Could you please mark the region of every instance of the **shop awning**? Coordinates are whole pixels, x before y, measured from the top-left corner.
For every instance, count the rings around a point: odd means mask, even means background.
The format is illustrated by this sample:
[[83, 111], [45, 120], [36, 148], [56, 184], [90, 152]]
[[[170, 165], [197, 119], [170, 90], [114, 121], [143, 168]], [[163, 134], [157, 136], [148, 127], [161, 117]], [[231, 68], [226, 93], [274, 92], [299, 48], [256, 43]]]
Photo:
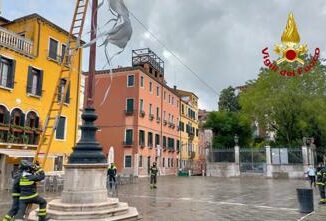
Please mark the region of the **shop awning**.
[[[34, 158], [36, 151], [34, 150], [29, 150], [13, 149], [0, 149], [0, 154], [6, 155], [10, 157], [19, 158]], [[42, 158], [44, 155], [45, 154], [41, 154], [40, 157]], [[47, 157], [55, 157], [50, 155]]]

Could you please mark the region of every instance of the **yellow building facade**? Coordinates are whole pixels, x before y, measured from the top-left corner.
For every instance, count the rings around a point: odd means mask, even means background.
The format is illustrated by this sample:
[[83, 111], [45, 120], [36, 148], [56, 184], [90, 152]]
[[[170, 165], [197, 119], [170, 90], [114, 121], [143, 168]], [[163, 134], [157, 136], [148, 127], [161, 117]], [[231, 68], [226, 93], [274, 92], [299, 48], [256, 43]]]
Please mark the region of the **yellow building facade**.
[[194, 173], [199, 173], [202, 171], [198, 168], [199, 156], [199, 148], [198, 143], [199, 145], [198, 128], [198, 97], [194, 93], [186, 91], [180, 90], [176, 90], [181, 100], [180, 104], [180, 122], [179, 127], [181, 144], [180, 145], [180, 160], [181, 158], [180, 164], [182, 169], [186, 170], [190, 170]]
[[[5, 188], [10, 177], [9, 175], [17, 166], [21, 159], [32, 159], [35, 153], [41, 131], [44, 125], [47, 112], [52, 101], [52, 97], [55, 92], [57, 93], [55, 102], [58, 102], [61, 98], [66, 80], [62, 79], [59, 88], [55, 87], [61, 68], [61, 63], [68, 38], [68, 32], [37, 14], [32, 14], [10, 21], [0, 17], [0, 165], [1, 175], [0, 189]], [[72, 148], [76, 142], [77, 132], [79, 104], [79, 91], [81, 67], [81, 60], [82, 52], [80, 51], [72, 66], [74, 72], [72, 75], [70, 88], [68, 91], [62, 114], [58, 122], [57, 130], [51, 147], [48, 160], [44, 170], [49, 171], [59, 171], [63, 169], [63, 163], [68, 155], [72, 152]]]

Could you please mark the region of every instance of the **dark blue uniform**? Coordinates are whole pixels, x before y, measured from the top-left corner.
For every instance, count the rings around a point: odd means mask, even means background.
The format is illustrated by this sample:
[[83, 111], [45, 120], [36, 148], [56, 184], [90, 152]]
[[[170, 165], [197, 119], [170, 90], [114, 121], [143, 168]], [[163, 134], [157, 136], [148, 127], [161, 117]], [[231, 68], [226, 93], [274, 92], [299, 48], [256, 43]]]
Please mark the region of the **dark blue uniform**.
[[37, 168], [35, 172], [31, 174], [29, 174], [23, 173], [19, 180], [20, 194], [19, 211], [17, 215], [16, 220], [19, 219], [23, 219], [28, 204], [38, 204], [39, 206], [38, 217], [39, 215], [39, 221], [45, 221], [46, 215], [46, 207], [47, 203], [45, 199], [39, 196], [38, 197], [37, 188], [37, 182], [41, 181], [45, 178], [45, 174], [42, 168]]
[[319, 189], [320, 195], [321, 198], [319, 203], [322, 204], [326, 204], [326, 196], [325, 192], [326, 188], [326, 167], [322, 168], [318, 168], [317, 171], [317, 181], [316, 185], [317, 184]]
[[115, 183], [116, 183], [116, 177], [115, 179], [117, 171], [117, 170], [115, 166], [113, 165], [112, 165], [108, 168], [107, 175], [109, 178], [109, 183], [111, 190], [112, 188], [112, 184]]
[[19, 173], [14, 174], [13, 179], [14, 180], [12, 188], [12, 205], [10, 209], [3, 219], [2, 221], [11, 221], [13, 218], [18, 212], [19, 208], [19, 204], [20, 190], [19, 181], [21, 176], [21, 172], [17, 172]]

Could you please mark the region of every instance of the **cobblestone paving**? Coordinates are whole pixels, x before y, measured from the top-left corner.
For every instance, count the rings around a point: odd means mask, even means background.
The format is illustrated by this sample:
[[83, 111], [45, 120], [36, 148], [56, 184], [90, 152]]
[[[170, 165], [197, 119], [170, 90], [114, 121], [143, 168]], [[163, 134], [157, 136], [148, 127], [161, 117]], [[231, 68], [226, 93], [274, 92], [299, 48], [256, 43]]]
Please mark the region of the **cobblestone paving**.
[[[159, 177], [158, 184], [158, 189], [150, 190], [147, 179], [139, 179], [137, 184], [119, 186], [119, 197], [120, 201], [127, 202], [132, 206], [136, 206], [143, 220], [174, 221], [192, 220], [219, 221], [234, 221], [238, 220], [251, 221], [290, 221], [294, 220], [313, 221], [322, 221], [326, 220], [326, 206], [318, 206], [318, 190], [314, 191], [315, 195], [315, 204], [316, 212], [306, 217], [298, 212], [298, 208], [296, 194], [296, 188], [307, 187], [307, 182], [298, 180], [273, 180], [261, 178], [237, 178], [227, 179], [208, 177], [169, 177]], [[0, 192], [0, 214], [3, 215], [9, 206], [10, 197], [7, 192]], [[52, 199], [59, 196], [46, 194], [47, 198]]]

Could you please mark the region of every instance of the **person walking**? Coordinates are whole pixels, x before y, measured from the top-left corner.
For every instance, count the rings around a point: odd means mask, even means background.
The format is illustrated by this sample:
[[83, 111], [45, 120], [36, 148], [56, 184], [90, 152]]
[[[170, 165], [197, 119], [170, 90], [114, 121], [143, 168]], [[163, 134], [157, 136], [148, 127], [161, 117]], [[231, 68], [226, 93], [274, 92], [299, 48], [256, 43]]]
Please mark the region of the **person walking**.
[[108, 168], [107, 175], [109, 179], [109, 184], [111, 190], [114, 183], [115, 186], [116, 182], [116, 179], [117, 169], [114, 163], [111, 163], [110, 167]]
[[19, 169], [20, 170], [16, 171], [15, 172], [13, 175], [12, 196], [12, 204], [10, 209], [5, 216], [2, 221], [9, 221], [13, 220], [14, 216], [18, 213], [19, 207], [19, 202], [20, 192], [19, 181], [22, 173], [21, 169], [23, 166], [24, 165], [20, 164]]
[[47, 203], [45, 199], [39, 196], [37, 192], [37, 187], [36, 183], [43, 180], [45, 178], [45, 174], [42, 168], [35, 164], [33, 164], [27, 161], [23, 161], [22, 175], [19, 180], [20, 193], [19, 204], [19, 210], [16, 217], [15, 221], [23, 221], [26, 209], [29, 204], [38, 204], [39, 206], [38, 217], [39, 215], [39, 221], [45, 221], [47, 213], [46, 208]]
[[150, 166], [150, 187], [153, 188], [157, 188], [156, 183], [157, 183], [157, 179], [158, 169], [156, 165], [156, 162], [154, 162], [152, 166], [151, 168]]
[[326, 204], [325, 188], [326, 182], [326, 167], [321, 164], [320, 164], [317, 169], [317, 185], [319, 189], [320, 195], [320, 200], [319, 204]]
[[312, 188], [313, 183], [315, 188], [316, 186], [316, 172], [315, 168], [311, 165], [309, 165], [309, 167], [306, 173], [308, 176], [310, 183], [310, 187]]

